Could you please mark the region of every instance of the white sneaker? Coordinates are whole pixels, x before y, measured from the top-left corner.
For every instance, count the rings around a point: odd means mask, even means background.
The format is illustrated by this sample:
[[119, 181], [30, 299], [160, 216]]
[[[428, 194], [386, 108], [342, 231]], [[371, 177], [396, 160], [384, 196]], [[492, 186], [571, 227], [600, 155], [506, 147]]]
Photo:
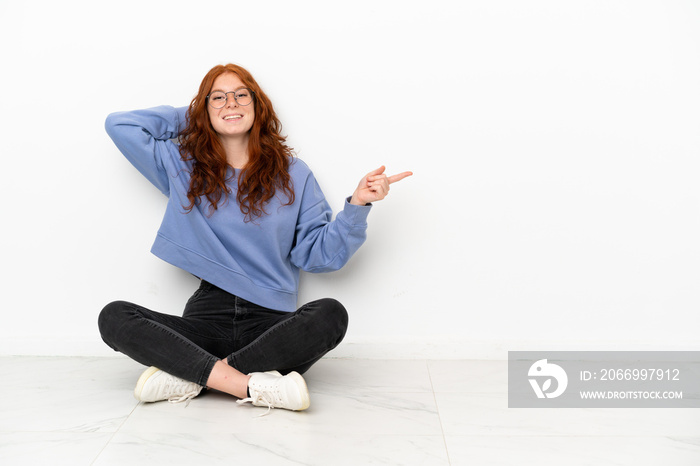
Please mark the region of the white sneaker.
[[255, 406], [262, 406], [268, 408], [268, 412], [273, 408], [279, 408], [297, 411], [306, 410], [310, 405], [310, 401], [308, 389], [304, 380], [301, 375], [296, 372], [292, 372], [283, 377], [279, 372], [274, 371], [262, 373], [251, 373], [248, 386], [250, 397], [236, 402], [240, 404], [250, 402]]
[[153, 402], [165, 400], [175, 403], [186, 401], [188, 402], [200, 393], [203, 387], [197, 384], [171, 375], [155, 367], [151, 367], [142, 373], [138, 381], [134, 391], [135, 398], [141, 401], [148, 402]]

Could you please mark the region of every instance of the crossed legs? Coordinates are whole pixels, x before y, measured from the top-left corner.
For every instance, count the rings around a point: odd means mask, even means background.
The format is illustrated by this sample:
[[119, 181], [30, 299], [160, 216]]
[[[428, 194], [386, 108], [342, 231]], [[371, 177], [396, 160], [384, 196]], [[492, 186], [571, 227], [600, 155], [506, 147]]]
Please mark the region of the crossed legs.
[[323, 299], [306, 304], [293, 313], [270, 310], [241, 299], [203, 281], [201, 286], [187, 303], [182, 317], [159, 313], [131, 303], [119, 301], [108, 304], [99, 315], [99, 327], [103, 340], [112, 348], [147, 366], [155, 366], [174, 376], [242, 398], [246, 397], [251, 373], [277, 370], [284, 374], [294, 371], [302, 374], [324, 355], [340, 343], [347, 329], [347, 313], [340, 303], [331, 299]]

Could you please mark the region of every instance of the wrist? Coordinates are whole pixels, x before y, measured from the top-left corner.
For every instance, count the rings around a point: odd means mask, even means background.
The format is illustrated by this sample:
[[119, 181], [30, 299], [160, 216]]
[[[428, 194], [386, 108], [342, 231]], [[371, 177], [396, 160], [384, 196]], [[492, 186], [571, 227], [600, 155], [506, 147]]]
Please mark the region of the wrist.
[[368, 205], [367, 204], [367, 203], [360, 201], [353, 193], [353, 196], [349, 199], [349, 203], [353, 205], [362, 206]]

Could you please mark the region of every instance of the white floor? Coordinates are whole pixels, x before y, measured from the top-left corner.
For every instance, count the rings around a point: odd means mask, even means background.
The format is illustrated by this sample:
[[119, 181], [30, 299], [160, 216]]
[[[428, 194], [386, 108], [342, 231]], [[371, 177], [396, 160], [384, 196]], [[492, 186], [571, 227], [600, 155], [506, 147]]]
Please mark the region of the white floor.
[[305, 375], [312, 395], [310, 410], [298, 413], [275, 409], [266, 417], [257, 417], [262, 408], [237, 405], [232, 397], [210, 392], [193, 400], [189, 405], [167, 403], [139, 404], [132, 396], [133, 387], [143, 367], [125, 358], [74, 358], [0, 357], [2, 395], [0, 399], [0, 465], [199, 465], [237, 464], [248, 465], [336, 465], [340, 464], [457, 465], [700, 465], [700, 409], [507, 409], [507, 363], [490, 361], [427, 361], [323, 359]]

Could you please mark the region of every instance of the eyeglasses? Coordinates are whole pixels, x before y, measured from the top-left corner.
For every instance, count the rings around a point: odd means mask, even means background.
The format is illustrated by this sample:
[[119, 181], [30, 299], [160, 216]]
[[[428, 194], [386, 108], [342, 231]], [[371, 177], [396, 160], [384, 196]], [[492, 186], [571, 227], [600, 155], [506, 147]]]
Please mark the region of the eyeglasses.
[[246, 88], [245, 88], [234, 91], [230, 91], [225, 93], [221, 91], [217, 91], [210, 93], [207, 97], [208, 102], [212, 107], [217, 109], [222, 108], [228, 103], [228, 94], [232, 94], [235, 101], [242, 106], [247, 106], [253, 101], [254, 92]]

